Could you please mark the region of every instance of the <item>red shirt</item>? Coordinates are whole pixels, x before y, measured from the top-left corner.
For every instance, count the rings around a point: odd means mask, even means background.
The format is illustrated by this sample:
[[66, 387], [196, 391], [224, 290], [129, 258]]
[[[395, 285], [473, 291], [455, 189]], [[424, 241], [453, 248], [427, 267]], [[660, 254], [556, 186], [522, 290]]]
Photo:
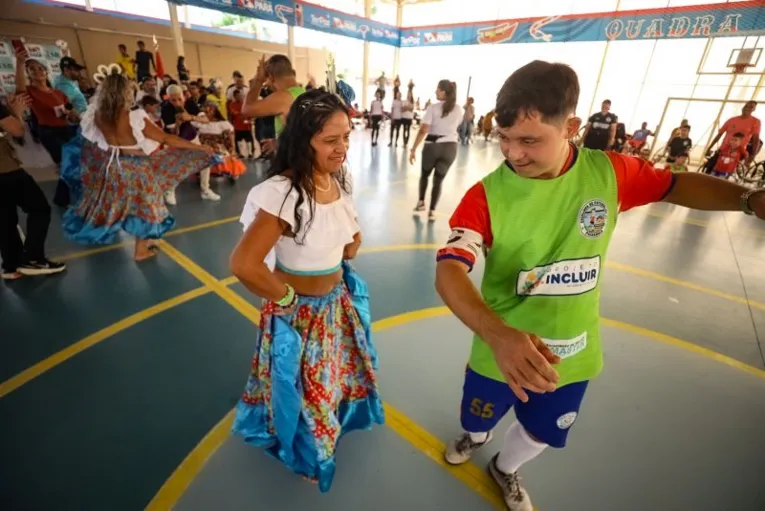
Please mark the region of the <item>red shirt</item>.
[[734, 172], [739, 161], [746, 158], [748, 154], [744, 145], [741, 145], [735, 149], [732, 149], [730, 145], [723, 145], [720, 149], [718, 159], [713, 171], [730, 173]]
[[242, 114], [243, 102], [233, 102], [233, 101], [228, 104], [228, 109], [235, 131], [250, 131], [250, 124], [246, 118]]
[[[617, 181], [619, 212], [623, 212], [633, 208], [662, 200], [670, 191], [675, 178], [673, 173], [665, 170], [655, 169], [653, 163], [634, 157], [612, 152], [606, 152], [613, 166]], [[490, 248], [493, 240], [488, 203], [482, 181], [478, 183], [468, 190], [450, 219], [450, 228], [468, 230], [479, 234], [485, 247]], [[464, 263], [471, 269], [476, 259], [475, 254], [470, 251], [459, 248], [451, 248], [447, 245], [438, 252], [437, 259], [456, 259]], [[576, 149], [572, 147], [568, 160], [560, 176], [571, 168]]]
[[751, 116], [745, 118], [741, 116], [737, 116], [728, 119], [718, 132], [726, 133], [722, 146], [728, 145], [730, 139], [735, 133], [740, 132], [744, 134], [742, 144], [745, 148], [750, 141], [753, 135], [757, 134], [759, 137], [761, 126], [760, 120], [758, 118]]
[[61, 127], [69, 126], [66, 117], [59, 117], [56, 112], [56, 107], [62, 108], [69, 100], [65, 94], [58, 90], [50, 88], [46, 93], [32, 85], [27, 85], [26, 90], [31, 100], [30, 106], [40, 126]]

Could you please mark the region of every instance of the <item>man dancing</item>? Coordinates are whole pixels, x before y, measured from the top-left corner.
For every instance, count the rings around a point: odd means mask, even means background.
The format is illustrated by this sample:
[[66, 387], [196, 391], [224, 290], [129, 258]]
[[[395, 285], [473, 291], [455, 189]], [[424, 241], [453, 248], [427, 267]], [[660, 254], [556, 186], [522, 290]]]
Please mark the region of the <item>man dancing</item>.
[[[532, 503], [518, 476], [518, 469], [550, 446], [563, 448], [590, 381], [599, 374], [603, 365], [599, 324], [599, 290], [607, 249], [619, 212], [661, 200], [685, 207], [706, 210], [739, 210], [765, 219], [765, 193], [697, 173], [675, 173], [655, 169], [648, 162], [625, 155], [577, 147], [570, 143], [582, 120], [574, 116], [580, 90], [576, 73], [566, 65], [535, 61], [513, 72], [500, 90], [496, 104], [497, 133], [505, 162], [468, 191], [450, 220], [452, 233], [446, 246], [438, 252], [436, 287], [446, 304], [475, 334], [464, 382], [461, 415], [463, 433], [449, 444], [444, 459], [453, 465], [467, 462], [475, 451], [492, 440], [492, 430], [513, 405], [518, 420], [504, 434], [504, 446], [488, 465], [510, 511], [532, 511]], [[481, 251], [488, 255], [480, 293], [468, 275]]]

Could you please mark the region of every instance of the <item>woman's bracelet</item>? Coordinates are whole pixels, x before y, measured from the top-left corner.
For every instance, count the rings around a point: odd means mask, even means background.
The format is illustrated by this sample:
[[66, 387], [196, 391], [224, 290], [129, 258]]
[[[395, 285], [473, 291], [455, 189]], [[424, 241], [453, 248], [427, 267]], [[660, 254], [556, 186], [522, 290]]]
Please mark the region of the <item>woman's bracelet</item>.
[[282, 307], [286, 307], [292, 304], [295, 297], [295, 291], [293, 287], [287, 284], [287, 291], [285, 295], [279, 300], [275, 302], [278, 306]]

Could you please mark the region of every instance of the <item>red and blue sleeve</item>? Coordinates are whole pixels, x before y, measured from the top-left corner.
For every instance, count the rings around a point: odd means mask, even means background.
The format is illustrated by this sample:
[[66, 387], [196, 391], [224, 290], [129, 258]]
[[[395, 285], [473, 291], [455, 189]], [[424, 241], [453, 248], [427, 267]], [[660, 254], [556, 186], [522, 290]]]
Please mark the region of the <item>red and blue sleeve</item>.
[[636, 207], [661, 201], [668, 195], [675, 183], [676, 175], [667, 169], [656, 169], [651, 162], [634, 157], [612, 152], [608, 152], [607, 154], [613, 166], [617, 180], [619, 211], [624, 212]]
[[490, 247], [492, 242], [491, 225], [487, 198], [483, 185], [480, 181], [468, 190], [454, 212], [449, 222], [452, 231], [445, 246], [437, 252], [437, 261], [446, 260], [456, 260], [464, 264], [471, 270], [484, 247]]

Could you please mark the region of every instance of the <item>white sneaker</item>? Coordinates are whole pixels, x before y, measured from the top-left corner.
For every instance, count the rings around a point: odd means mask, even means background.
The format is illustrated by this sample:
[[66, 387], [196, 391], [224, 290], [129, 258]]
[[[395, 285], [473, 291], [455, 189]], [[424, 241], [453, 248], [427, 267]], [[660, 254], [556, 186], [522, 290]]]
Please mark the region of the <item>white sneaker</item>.
[[201, 193], [201, 198], [204, 200], [218, 201], [222, 198], [217, 194], [210, 189], [206, 189], [208, 190], [203, 190]]
[[165, 192], [164, 197], [166, 204], [169, 205], [173, 206], [177, 205], [176, 195], [174, 190], [169, 191]]
[[471, 456], [475, 451], [489, 443], [493, 437], [491, 430], [487, 436], [486, 440], [480, 443], [474, 442], [469, 433], [466, 432], [449, 443], [444, 456], [446, 462], [452, 465], [458, 465], [463, 464], [470, 460]]
[[520, 483], [520, 478], [517, 473], [507, 474], [499, 470], [496, 466], [497, 454], [489, 461], [488, 470], [494, 480], [501, 489], [506, 506], [509, 511], [534, 511], [532, 503], [527, 492]]

